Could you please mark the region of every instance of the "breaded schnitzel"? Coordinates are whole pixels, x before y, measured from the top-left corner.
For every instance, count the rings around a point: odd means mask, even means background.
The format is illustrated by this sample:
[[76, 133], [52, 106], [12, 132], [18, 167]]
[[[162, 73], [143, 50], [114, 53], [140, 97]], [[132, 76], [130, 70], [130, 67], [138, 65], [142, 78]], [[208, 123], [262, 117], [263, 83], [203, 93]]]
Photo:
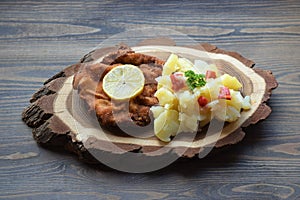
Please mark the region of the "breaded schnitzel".
[[[78, 73], [74, 77], [73, 84], [73, 88], [77, 90], [80, 97], [82, 99], [87, 103], [89, 111], [94, 111], [101, 126], [107, 127], [109, 128], [114, 127], [121, 123], [126, 125], [131, 126], [133, 121], [135, 125], [144, 126], [150, 123], [150, 107], [158, 103], [157, 98], [153, 96], [157, 89], [157, 83], [154, 79], [162, 74], [162, 68], [164, 64], [164, 61], [158, 59], [158, 58], [138, 53], [136, 53], [126, 46], [120, 46], [116, 52], [113, 52], [103, 58], [101, 62], [97, 63], [83, 63], [81, 68]], [[143, 73], [145, 78], [145, 82], [143, 90], [139, 95], [127, 101], [114, 101], [103, 91], [102, 84], [103, 77], [112, 69], [117, 66], [124, 64], [131, 64], [140, 68]]]

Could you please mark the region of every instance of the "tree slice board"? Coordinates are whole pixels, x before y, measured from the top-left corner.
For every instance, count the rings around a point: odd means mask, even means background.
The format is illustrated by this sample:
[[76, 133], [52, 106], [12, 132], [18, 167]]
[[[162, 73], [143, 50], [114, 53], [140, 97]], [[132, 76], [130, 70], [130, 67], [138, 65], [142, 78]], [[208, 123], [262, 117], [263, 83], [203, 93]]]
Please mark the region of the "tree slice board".
[[240, 119], [232, 123], [226, 124], [223, 129], [220, 136], [211, 135], [207, 137], [197, 137], [191, 142], [186, 141], [184, 137], [178, 139], [167, 144], [160, 141], [155, 137], [146, 138], [138, 138], [109, 133], [98, 128], [87, 126], [84, 119], [78, 119], [78, 111], [73, 107], [76, 94], [73, 90], [72, 85], [73, 77], [83, 63], [88, 62], [96, 62], [101, 59], [110, 52], [114, 51], [116, 47], [111, 47], [94, 50], [86, 55], [77, 63], [66, 68], [45, 82], [44, 86], [33, 95], [30, 101], [32, 103], [22, 112], [22, 118], [27, 125], [33, 128], [33, 137], [40, 144], [44, 146], [62, 146], [67, 150], [76, 153], [83, 161], [91, 163], [99, 163], [89, 152], [96, 150], [121, 155], [127, 152], [133, 152], [152, 156], [157, 155], [161, 155], [167, 152], [171, 152], [179, 155], [183, 157], [193, 157], [201, 152], [207, 147], [212, 145], [217, 148], [236, 143], [242, 140], [245, 134], [242, 128], [250, 125], [267, 118], [271, 112], [271, 108], [265, 103], [270, 97], [272, 89], [275, 89], [278, 85], [271, 71], [254, 68], [254, 62], [246, 58], [235, 52], [226, 51], [207, 43], [199, 45], [184, 47], [175, 46], [174, 42], [164, 39], [153, 40], [145, 41], [139, 45], [131, 48], [137, 52], [156, 56], [164, 60], [172, 51], [180, 56], [193, 59], [201, 57], [205, 60], [206, 58], [213, 59], [221, 71], [228, 73], [237, 77], [243, 85], [242, 94], [251, 96], [252, 102], [252, 108], [248, 111], [242, 111]]

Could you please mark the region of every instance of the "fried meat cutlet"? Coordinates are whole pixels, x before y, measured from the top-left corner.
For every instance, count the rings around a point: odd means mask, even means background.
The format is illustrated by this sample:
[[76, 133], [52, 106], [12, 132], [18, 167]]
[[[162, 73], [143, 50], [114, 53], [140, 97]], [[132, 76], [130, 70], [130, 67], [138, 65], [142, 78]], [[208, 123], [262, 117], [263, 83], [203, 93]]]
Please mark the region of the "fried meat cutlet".
[[[144, 54], [136, 53], [126, 46], [120, 46], [116, 52], [113, 52], [103, 58], [101, 62], [97, 63], [83, 63], [81, 68], [78, 73], [74, 76], [73, 83], [73, 88], [77, 90], [80, 97], [82, 99], [86, 102], [88, 109], [92, 112], [94, 111], [101, 126], [108, 127], [114, 127], [118, 124], [124, 124], [130, 126], [134, 125], [145, 126], [149, 124], [151, 120], [150, 115], [150, 107], [158, 103], [157, 98], [153, 96], [157, 89], [157, 83], [154, 79], [162, 74], [162, 69], [164, 62], [156, 57], [150, 56]], [[144, 75], [145, 79], [145, 83], [142, 93], [128, 101], [116, 101], [112, 99], [103, 91], [102, 84], [103, 76], [116, 66], [123, 64], [131, 64], [140, 68]]]

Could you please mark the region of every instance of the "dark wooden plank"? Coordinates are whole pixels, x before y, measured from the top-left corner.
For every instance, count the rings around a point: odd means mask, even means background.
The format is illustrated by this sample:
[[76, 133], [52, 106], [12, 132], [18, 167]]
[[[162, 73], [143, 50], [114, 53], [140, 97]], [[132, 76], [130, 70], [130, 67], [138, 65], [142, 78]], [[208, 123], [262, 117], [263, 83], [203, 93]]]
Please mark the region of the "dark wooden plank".
[[[0, 198], [5, 199], [168, 199], [300, 199], [300, 122], [299, 102], [300, 80], [300, 15], [300, 4], [298, 0], [284, 1], [257, 1], [253, 3], [244, 0], [226, 1], [144, 1], [131, 1], [74, 1], [44, 2], [28, 1], [0, 1], [0, 8], [0, 147]], [[67, 66], [76, 62], [84, 55], [109, 36], [133, 28], [150, 26], [171, 28], [187, 34], [198, 42], [208, 42], [227, 50], [236, 51], [255, 61], [260, 68], [272, 70], [279, 83], [279, 87], [274, 92], [269, 103], [273, 111], [268, 120], [246, 129], [246, 138], [240, 143], [202, 160], [180, 161], [160, 171], [147, 174], [127, 174], [88, 166], [80, 162], [72, 155], [59, 151], [45, 149], [36, 145], [31, 135], [31, 129], [27, 128], [21, 120], [21, 112], [28, 104], [29, 99], [45, 80]]]

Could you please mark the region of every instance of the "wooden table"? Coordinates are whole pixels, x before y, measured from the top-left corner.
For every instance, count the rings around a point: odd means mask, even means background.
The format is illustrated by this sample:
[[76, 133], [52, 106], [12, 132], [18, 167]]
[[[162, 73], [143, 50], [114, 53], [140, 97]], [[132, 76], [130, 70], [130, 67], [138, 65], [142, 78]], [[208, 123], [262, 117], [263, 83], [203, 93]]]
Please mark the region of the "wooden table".
[[[300, 199], [300, 82], [300, 2], [296, 0], [286, 1], [259, 1], [252, 3], [243, 0], [237, 1], [171, 1], [142, 1], [90, 1], [80, 2], [62, 1], [41, 3], [33, 1], [0, 1], [0, 8], [0, 114], [1, 137], [0, 152], [0, 199], [6, 199], [220, 199]], [[243, 141], [227, 148], [217, 154], [201, 160], [197, 158], [186, 161], [179, 161], [159, 171], [145, 174], [129, 174], [92, 167], [81, 162], [74, 155], [58, 150], [50, 150], [38, 146], [32, 137], [31, 130], [21, 121], [21, 112], [29, 104], [28, 100], [44, 81], [67, 66], [76, 62], [99, 43], [110, 36], [132, 28], [149, 26], [170, 28], [187, 34], [198, 42], [208, 42], [226, 50], [236, 51], [256, 62], [256, 66], [263, 69], [272, 70], [279, 83], [279, 87], [275, 90], [268, 104], [272, 107], [273, 111], [269, 119], [245, 129], [247, 134]]]

